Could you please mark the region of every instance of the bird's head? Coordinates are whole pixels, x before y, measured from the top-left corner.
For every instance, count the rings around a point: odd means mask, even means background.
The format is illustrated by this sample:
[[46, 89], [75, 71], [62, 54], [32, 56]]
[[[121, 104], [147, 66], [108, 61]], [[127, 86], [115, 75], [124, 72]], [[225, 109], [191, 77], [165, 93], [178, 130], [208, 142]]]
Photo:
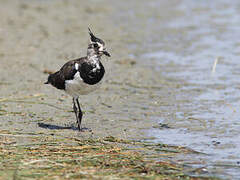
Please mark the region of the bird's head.
[[103, 54], [109, 57], [110, 57], [110, 54], [107, 52], [104, 41], [98, 38], [91, 32], [90, 28], [88, 28], [90, 37], [90, 42], [88, 46], [88, 55], [92, 55], [90, 54], [94, 53], [99, 56], [102, 56]]

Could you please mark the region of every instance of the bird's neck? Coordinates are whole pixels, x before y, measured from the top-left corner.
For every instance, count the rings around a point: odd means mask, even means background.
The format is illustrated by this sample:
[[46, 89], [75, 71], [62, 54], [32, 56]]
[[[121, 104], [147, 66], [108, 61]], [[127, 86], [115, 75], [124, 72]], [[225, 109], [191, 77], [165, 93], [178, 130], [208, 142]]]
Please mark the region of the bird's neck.
[[89, 63], [93, 65], [99, 66], [101, 58], [101, 57], [95, 54], [95, 55], [88, 56], [90, 55], [87, 56], [88, 60]]

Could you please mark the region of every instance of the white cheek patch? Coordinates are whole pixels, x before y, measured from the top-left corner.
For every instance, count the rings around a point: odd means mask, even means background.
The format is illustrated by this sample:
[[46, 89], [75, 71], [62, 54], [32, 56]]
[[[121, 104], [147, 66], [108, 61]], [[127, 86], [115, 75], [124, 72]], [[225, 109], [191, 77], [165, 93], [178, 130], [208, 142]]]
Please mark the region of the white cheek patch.
[[103, 51], [103, 45], [97, 42], [97, 43], [99, 47], [99, 51]]
[[78, 70], [79, 66], [79, 64], [77, 63], [75, 63], [75, 69]]

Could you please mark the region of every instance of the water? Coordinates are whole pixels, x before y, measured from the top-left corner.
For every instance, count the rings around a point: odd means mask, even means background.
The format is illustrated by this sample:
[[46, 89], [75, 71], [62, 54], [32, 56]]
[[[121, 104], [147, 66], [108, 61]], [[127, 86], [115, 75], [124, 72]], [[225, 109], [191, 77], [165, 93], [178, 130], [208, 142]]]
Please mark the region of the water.
[[[189, 147], [200, 152], [206, 153], [206, 156], [193, 156], [190, 161], [188, 157], [178, 157], [197, 167], [205, 167], [209, 175], [216, 175], [224, 178], [237, 179], [240, 177], [240, 117], [239, 68], [240, 70], [239, 59], [240, 45], [239, 41], [240, 19], [240, 2], [236, 1], [199, 1], [183, 0], [170, 2], [158, 1], [150, 1], [145, 3], [133, 4], [129, 3], [127, 8], [123, 5], [118, 8], [129, 12], [122, 15], [122, 21], [128, 22], [128, 24], [121, 23], [123, 26], [129, 29], [131, 33], [141, 35], [142, 39], [139, 38], [135, 46], [131, 45], [131, 50], [135, 52], [134, 57], [138, 58], [147, 66], [151, 66], [161, 72], [161, 74], [177, 81], [181, 86], [175, 90], [167, 89], [171, 92], [174, 92], [174, 95], [170, 93], [169, 99], [175, 99], [175, 102], [168, 106], [168, 112], [162, 115], [151, 118], [161, 123], [170, 125], [170, 129], [151, 129], [148, 133], [156, 137], [158, 141], [169, 144], [180, 145]], [[161, 112], [166, 108], [164, 105], [159, 107]], [[216, 69], [212, 69], [216, 60], [217, 62]], [[159, 90], [155, 93], [163, 92]]]
[[[240, 19], [240, 2], [221, 0], [215, 1], [197, 0], [151, 0], [147, 1], [135, 0], [127, 1], [93, 0], [84, 2], [71, 0], [67, 1], [5, 1], [4, 5], [0, 7], [5, 18], [1, 18], [0, 38], [1, 62], [1, 91], [2, 97], [17, 99], [23, 97], [31, 97], [35, 94], [44, 94], [44, 98], [39, 101], [60, 106], [64, 109], [71, 111], [71, 99], [55, 89], [44, 86], [41, 82], [45, 82], [47, 75], [42, 73], [44, 69], [56, 70], [69, 59], [80, 57], [84, 55], [87, 42], [87, 27], [90, 26], [94, 32], [105, 40], [109, 51], [112, 55], [110, 63], [103, 60], [106, 70], [106, 81], [101, 89], [92, 95], [80, 99], [86, 112], [83, 125], [93, 130], [96, 136], [114, 136], [126, 139], [142, 138], [146, 130], [147, 135], [155, 137], [156, 142], [185, 146], [206, 154], [196, 155], [181, 155], [176, 157], [178, 161], [196, 167], [204, 167], [206, 176], [215, 175], [228, 179], [239, 179], [240, 175], [240, 136], [240, 110], [239, 59], [240, 45], [239, 41]], [[22, 112], [19, 116], [14, 114], [1, 117], [2, 129], [7, 129], [30, 133], [39, 131], [53, 135], [53, 131], [38, 127], [36, 121], [65, 127], [64, 123], [75, 123], [74, 114], [58, 109], [52, 109], [41, 104], [27, 104], [7, 103], [0, 107], [9, 112]], [[75, 135], [79, 137], [79, 133], [68, 129], [54, 132], [54, 133], [69, 136]], [[168, 126], [158, 128], [154, 124], [161, 123]], [[18, 72], [18, 75], [9, 77], [9, 72]], [[213, 71], [213, 64], [218, 59], [215, 71]], [[28, 114], [35, 114], [35, 117], [29, 117]], [[20, 66], [25, 71], [19, 71]]]

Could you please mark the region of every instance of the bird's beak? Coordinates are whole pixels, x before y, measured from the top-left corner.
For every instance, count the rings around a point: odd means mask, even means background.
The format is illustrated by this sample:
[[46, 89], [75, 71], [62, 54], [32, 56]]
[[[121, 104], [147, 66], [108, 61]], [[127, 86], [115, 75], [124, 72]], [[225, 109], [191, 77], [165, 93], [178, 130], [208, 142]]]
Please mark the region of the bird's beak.
[[111, 57], [111, 56], [107, 51], [103, 51], [103, 54], [109, 57]]

